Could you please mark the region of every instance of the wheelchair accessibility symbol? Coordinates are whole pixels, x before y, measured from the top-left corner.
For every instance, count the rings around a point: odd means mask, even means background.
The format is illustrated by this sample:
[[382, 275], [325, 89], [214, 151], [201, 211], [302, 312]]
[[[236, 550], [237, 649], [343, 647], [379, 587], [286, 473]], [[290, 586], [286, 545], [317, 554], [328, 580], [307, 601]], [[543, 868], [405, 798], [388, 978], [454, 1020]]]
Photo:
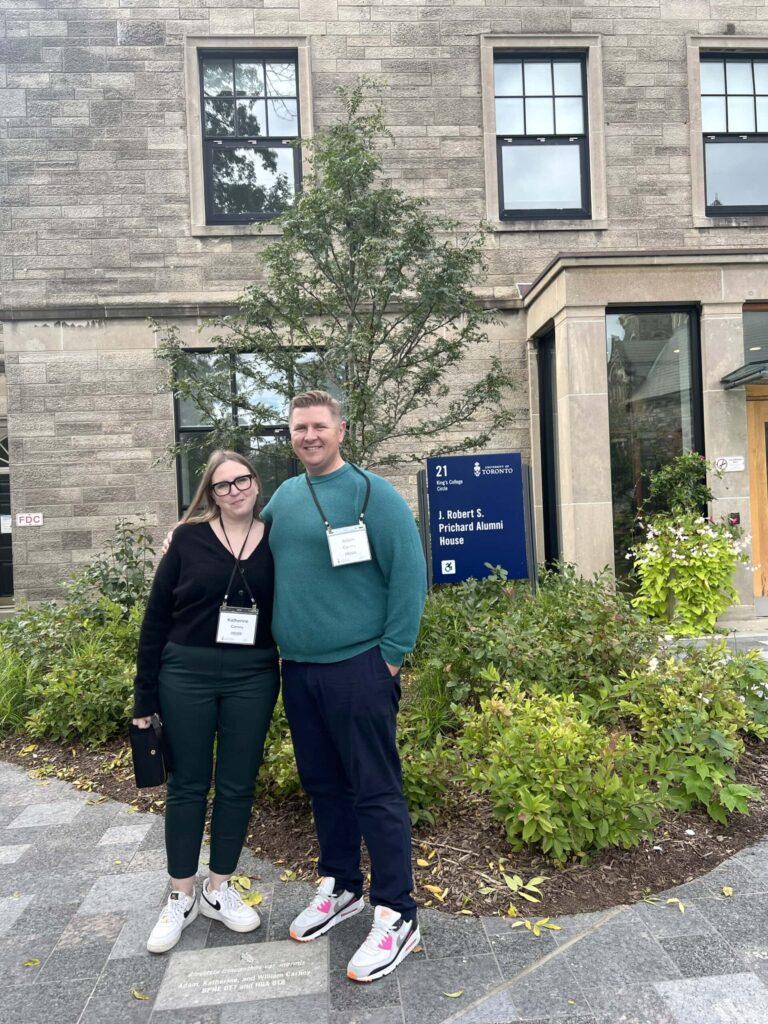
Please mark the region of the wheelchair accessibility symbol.
[[441, 570], [442, 574], [447, 575], [451, 575], [456, 573], [456, 564], [455, 560], [441, 560]]

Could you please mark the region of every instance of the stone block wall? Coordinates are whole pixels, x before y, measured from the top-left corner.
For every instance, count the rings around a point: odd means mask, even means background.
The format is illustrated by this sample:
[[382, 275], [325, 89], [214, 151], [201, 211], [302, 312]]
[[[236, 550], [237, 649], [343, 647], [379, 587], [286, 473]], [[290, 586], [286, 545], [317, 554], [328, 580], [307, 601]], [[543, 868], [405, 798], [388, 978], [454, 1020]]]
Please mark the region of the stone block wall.
[[160, 535], [177, 517], [175, 471], [166, 464], [155, 465], [173, 438], [173, 409], [170, 395], [155, 393], [163, 378], [153, 352], [153, 336], [143, 320], [108, 326], [100, 321], [17, 323], [5, 327], [13, 512], [42, 512], [42, 527], [13, 527], [15, 596], [38, 600], [62, 595], [59, 585], [111, 538], [116, 520], [143, 515]]
[[325, 125], [340, 109], [335, 87], [365, 73], [385, 86], [385, 111], [395, 140], [386, 157], [388, 173], [400, 186], [435, 200], [436, 207], [469, 223], [486, 216], [479, 43], [482, 34], [589, 34], [601, 36], [609, 226], [605, 230], [501, 231], [489, 237], [489, 290], [508, 295], [518, 282], [530, 282], [557, 252], [640, 248], [759, 246], [768, 243], [768, 227], [693, 227], [686, 34], [762, 36], [768, 28], [768, 6], [734, 7], [707, 0], [646, 0], [637, 4], [471, 0], [448, 5], [415, 0], [391, 4], [365, 0], [235, 0], [201, 0], [179, 7], [153, 0], [72, 0], [54, 5], [42, 0], [27, 0], [0, 13], [0, 157], [2, 161], [2, 306], [22, 307], [178, 296], [198, 301], [234, 294], [259, 274], [259, 239], [249, 236], [192, 237], [191, 229], [182, 43], [186, 35], [305, 36], [309, 41], [314, 124]]

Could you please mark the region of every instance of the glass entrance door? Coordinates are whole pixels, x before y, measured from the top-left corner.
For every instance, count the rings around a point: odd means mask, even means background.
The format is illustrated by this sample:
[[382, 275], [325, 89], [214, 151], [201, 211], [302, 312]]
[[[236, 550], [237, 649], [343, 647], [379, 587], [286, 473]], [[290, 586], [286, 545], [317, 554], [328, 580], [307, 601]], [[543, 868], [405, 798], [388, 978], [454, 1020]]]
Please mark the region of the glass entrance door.
[[637, 538], [635, 521], [638, 509], [647, 496], [648, 475], [685, 451], [703, 451], [701, 377], [697, 314], [693, 308], [667, 308], [608, 310], [606, 317], [610, 451], [614, 529], [614, 555], [616, 576], [625, 576], [631, 566], [626, 554]]

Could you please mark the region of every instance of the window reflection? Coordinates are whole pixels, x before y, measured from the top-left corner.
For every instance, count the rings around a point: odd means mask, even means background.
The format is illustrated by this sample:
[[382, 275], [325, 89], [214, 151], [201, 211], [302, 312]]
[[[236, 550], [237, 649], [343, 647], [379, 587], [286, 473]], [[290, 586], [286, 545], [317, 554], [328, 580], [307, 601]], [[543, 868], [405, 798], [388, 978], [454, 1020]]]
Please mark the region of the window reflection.
[[691, 315], [684, 311], [664, 312], [617, 312], [606, 315], [611, 478], [613, 499], [615, 566], [617, 576], [625, 576], [631, 566], [625, 555], [636, 539], [635, 520], [638, 508], [647, 495], [647, 475], [694, 447], [694, 427], [691, 364]]
[[768, 142], [748, 141], [738, 143], [707, 141], [705, 145], [706, 187], [706, 201], [708, 206], [768, 206]]
[[216, 212], [226, 214], [277, 212], [287, 209], [292, 202], [294, 193], [293, 176], [293, 150], [285, 148], [227, 147], [213, 150], [212, 157], [213, 204]]
[[547, 210], [567, 209], [581, 206], [582, 200], [581, 185], [580, 151], [579, 146], [541, 144], [543, 145], [517, 145], [504, 148], [502, 162], [504, 200], [511, 209], [531, 210], [542, 209]]

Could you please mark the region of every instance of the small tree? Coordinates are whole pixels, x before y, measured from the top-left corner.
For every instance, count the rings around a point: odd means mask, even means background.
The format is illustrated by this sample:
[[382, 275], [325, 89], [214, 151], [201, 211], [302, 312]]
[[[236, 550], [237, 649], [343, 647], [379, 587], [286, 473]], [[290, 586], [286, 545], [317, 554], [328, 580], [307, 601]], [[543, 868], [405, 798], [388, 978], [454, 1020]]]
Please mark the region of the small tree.
[[[501, 408], [502, 397], [512, 382], [496, 357], [486, 373], [469, 382], [454, 373], [469, 350], [487, 339], [485, 329], [495, 316], [479, 305], [472, 290], [484, 270], [482, 230], [459, 234], [456, 223], [432, 212], [426, 199], [409, 196], [382, 178], [381, 144], [389, 138], [379, 103], [364, 113], [365, 80], [349, 91], [343, 90], [345, 116], [308, 142], [312, 170], [293, 206], [276, 218], [283, 235], [263, 250], [264, 283], [250, 286], [240, 299], [237, 313], [213, 321], [222, 332], [214, 337], [215, 352], [204, 365], [185, 348], [176, 329], [162, 329], [159, 354], [168, 361], [171, 388], [193, 403], [213, 429], [203, 444], [245, 448], [256, 446], [262, 427], [285, 418], [285, 405], [295, 393], [319, 387], [335, 393], [344, 403], [348, 427], [346, 457], [364, 465], [387, 465], [420, 460], [427, 456], [482, 448], [511, 415]], [[232, 399], [232, 373], [237, 372], [237, 395]], [[199, 440], [182, 446], [202, 448]]]

